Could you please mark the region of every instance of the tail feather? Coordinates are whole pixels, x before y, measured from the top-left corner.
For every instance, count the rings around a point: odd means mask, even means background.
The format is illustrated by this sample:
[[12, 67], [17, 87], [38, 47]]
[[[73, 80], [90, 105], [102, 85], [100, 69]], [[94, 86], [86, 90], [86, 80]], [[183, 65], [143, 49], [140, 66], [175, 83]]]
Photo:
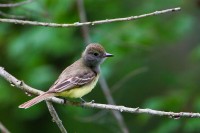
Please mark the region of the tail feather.
[[44, 93], [40, 95], [24, 103], [19, 106], [19, 108], [23, 108], [26, 109], [42, 101], [47, 99], [47, 98], [55, 96], [54, 95], [54, 93]]

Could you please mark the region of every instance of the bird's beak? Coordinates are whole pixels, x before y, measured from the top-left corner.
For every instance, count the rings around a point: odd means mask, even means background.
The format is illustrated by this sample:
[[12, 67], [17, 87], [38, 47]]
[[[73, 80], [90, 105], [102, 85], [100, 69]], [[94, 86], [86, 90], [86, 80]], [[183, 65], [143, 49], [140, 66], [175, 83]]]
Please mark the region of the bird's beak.
[[105, 53], [104, 57], [113, 57], [114, 55], [109, 53]]

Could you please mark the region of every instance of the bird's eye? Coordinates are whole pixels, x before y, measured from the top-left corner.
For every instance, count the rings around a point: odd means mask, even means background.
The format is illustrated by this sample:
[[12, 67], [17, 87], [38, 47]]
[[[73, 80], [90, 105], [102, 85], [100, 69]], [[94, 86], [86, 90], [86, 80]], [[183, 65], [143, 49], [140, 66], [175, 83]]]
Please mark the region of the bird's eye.
[[97, 53], [96, 53], [92, 53], [96, 56], [100, 55]]

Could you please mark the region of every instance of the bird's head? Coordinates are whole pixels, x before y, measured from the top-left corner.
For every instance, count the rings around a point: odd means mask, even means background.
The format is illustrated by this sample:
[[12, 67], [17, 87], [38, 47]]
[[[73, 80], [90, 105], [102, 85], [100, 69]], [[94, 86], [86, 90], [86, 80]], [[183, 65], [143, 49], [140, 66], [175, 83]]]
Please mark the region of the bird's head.
[[106, 57], [112, 57], [113, 55], [106, 52], [104, 48], [99, 44], [95, 43], [92, 43], [88, 45], [82, 55], [82, 57], [84, 61], [85, 64], [90, 67], [95, 67], [99, 65], [103, 62]]

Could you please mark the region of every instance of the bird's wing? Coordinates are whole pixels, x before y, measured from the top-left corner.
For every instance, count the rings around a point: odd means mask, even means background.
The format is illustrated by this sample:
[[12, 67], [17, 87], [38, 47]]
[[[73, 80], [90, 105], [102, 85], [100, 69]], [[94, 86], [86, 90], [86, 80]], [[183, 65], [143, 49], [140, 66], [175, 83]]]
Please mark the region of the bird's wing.
[[75, 76], [70, 77], [63, 80], [61, 82], [57, 81], [57, 83], [52, 86], [49, 91], [50, 92], [61, 92], [74, 88], [84, 85], [91, 82], [92, 81], [93, 81], [96, 76], [97, 75], [93, 72], [89, 72], [91, 73], [87, 73], [79, 74]]

